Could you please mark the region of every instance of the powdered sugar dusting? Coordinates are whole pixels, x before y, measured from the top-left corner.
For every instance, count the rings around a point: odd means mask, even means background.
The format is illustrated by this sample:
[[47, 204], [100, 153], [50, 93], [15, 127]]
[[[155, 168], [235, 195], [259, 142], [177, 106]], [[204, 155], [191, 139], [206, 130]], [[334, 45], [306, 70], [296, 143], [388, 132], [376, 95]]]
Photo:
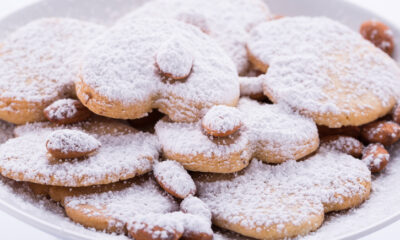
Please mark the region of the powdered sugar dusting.
[[[266, 21], [270, 18], [270, 12], [264, 1], [258, 0], [225, 0], [213, 1], [191, 0], [182, 1], [178, 0], [155, 0], [144, 5], [127, 16], [122, 19], [123, 22], [135, 20], [133, 18], [142, 17], [172, 18], [182, 20], [187, 23], [192, 23], [194, 18], [194, 25], [198, 27], [207, 33], [216, 40], [223, 49], [228, 53], [235, 63], [239, 73], [246, 71], [248, 67], [247, 55], [245, 45], [248, 35], [248, 31], [253, 27], [261, 22]], [[188, 19], [188, 15], [193, 17]]]
[[78, 111], [75, 104], [77, 100], [73, 99], [62, 99], [58, 100], [53, 103], [47, 108], [46, 109], [51, 120], [52, 119], [61, 120], [65, 118], [70, 118], [74, 116], [75, 116]]
[[[240, 174], [222, 177], [216, 175], [200, 176], [198, 180], [199, 196], [210, 208], [213, 214], [214, 220], [225, 220], [231, 223], [240, 225], [247, 228], [262, 228], [276, 224], [284, 224], [289, 221], [295, 225], [309, 220], [309, 216], [323, 213], [324, 209], [323, 204], [338, 203], [343, 201], [342, 196], [348, 197], [361, 195], [368, 190], [359, 182], [369, 182], [371, 178], [370, 172], [362, 162], [348, 155], [321, 149], [317, 154], [301, 162], [289, 161], [277, 166], [263, 164], [255, 159], [252, 161], [251, 165]], [[293, 212], [293, 208], [298, 209]]]
[[[2, 46], [0, 50], [0, 71], [1, 75], [0, 88], [0, 95], [2, 99], [24, 100], [30, 102], [51, 101], [64, 96], [70, 96], [73, 92], [73, 81], [77, 78], [79, 66], [79, 60], [86, 45], [91, 40], [104, 30], [102, 26], [77, 20], [58, 18], [49, 18], [34, 21], [19, 29], [10, 35], [2, 42]], [[13, 108], [3, 103], [2, 108], [6, 108], [12, 111]]]
[[189, 196], [182, 201], [180, 205], [180, 208], [182, 212], [189, 213], [195, 215], [201, 216], [207, 219], [211, 220], [212, 216], [212, 214], [210, 210], [204, 202], [198, 198], [194, 196]]
[[99, 148], [101, 144], [98, 140], [91, 136], [83, 132], [75, 130], [64, 129], [62, 130], [57, 130], [51, 133], [48, 137], [46, 143], [46, 147], [51, 149], [55, 149], [59, 150], [64, 153], [75, 152], [91, 152]]
[[196, 191], [196, 187], [194, 181], [188, 173], [181, 164], [175, 161], [167, 160], [162, 162], [156, 163], [153, 168], [153, 172], [155, 177], [160, 184], [166, 188], [170, 191], [173, 192], [176, 197], [184, 198], [190, 195], [194, 195]]
[[[285, 18], [260, 24], [252, 30], [248, 45], [249, 51], [257, 58], [270, 66], [267, 73], [264, 77], [264, 91], [270, 94], [274, 102], [285, 103], [298, 110], [313, 113], [322, 113], [343, 114], [347, 116], [367, 110], [375, 109], [379, 114], [384, 115], [379, 110], [383, 107], [390, 108], [393, 103], [393, 98], [399, 95], [400, 70], [395, 62], [384, 53], [365, 40], [357, 33], [342, 24], [326, 18], [296, 17], [292, 18]], [[370, 101], [374, 96], [380, 104]], [[367, 100], [365, 96], [370, 96]]]

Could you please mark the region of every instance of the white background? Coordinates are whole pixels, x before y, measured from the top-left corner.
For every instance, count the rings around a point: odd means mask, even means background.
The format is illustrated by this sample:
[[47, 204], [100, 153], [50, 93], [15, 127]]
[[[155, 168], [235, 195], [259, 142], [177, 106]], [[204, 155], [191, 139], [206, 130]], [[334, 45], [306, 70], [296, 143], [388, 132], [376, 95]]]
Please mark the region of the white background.
[[[38, 230], [0, 211], [0, 239], [11, 240], [39, 239], [42, 240], [56, 240], [56, 238]], [[400, 1], [396, 0], [347, 0], [356, 3], [372, 10], [383, 16], [387, 19], [398, 25], [400, 28]], [[361, 240], [372, 240], [379, 239], [392, 240], [399, 239], [400, 231], [400, 221], [364, 238]], [[39, 1], [37, 0], [0, 0], [0, 18], [10, 13], [27, 4]], [[396, 43], [400, 44], [400, 42]]]

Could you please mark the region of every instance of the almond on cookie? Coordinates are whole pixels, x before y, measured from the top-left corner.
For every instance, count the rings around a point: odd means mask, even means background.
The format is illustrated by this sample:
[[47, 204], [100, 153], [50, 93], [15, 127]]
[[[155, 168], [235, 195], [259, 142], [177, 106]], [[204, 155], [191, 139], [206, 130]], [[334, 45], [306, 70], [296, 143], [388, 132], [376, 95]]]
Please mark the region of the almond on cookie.
[[187, 197], [196, 193], [196, 186], [192, 178], [180, 163], [172, 160], [167, 160], [154, 165], [153, 170], [154, 176], [156, 180], [163, 189], [167, 192], [173, 196], [177, 198], [183, 199]]
[[51, 133], [46, 142], [46, 147], [49, 153], [54, 157], [60, 159], [65, 159], [80, 158], [89, 156], [93, 153], [100, 148], [101, 144], [97, 139], [92, 136], [80, 131], [74, 130], [65, 129], [61, 130], [58, 130]]
[[375, 143], [371, 144], [366, 147], [363, 153], [362, 160], [363, 161], [365, 162], [372, 173], [378, 173], [385, 169], [389, 161], [390, 156], [388, 152], [381, 143]]
[[206, 134], [215, 137], [226, 137], [235, 133], [241, 128], [242, 124], [240, 111], [237, 108], [221, 105], [215, 106], [210, 109], [202, 119], [202, 126]]
[[80, 101], [73, 99], [61, 99], [54, 102], [44, 109], [44, 115], [46, 119], [52, 122], [59, 124], [70, 124], [80, 122], [88, 119], [92, 114]]
[[361, 135], [363, 139], [370, 143], [380, 143], [386, 146], [389, 146], [396, 142], [400, 139], [400, 125], [392, 121], [376, 121], [378, 122], [373, 122], [363, 126], [361, 131]]

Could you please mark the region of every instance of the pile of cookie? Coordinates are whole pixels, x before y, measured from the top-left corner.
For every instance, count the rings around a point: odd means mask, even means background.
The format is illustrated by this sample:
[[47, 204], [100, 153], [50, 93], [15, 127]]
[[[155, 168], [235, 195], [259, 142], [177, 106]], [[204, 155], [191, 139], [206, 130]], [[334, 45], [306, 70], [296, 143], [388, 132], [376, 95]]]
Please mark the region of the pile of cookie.
[[2, 134], [0, 149], [0, 172], [4, 177], [27, 183], [35, 194], [50, 198], [61, 205], [69, 219], [86, 227], [110, 233], [123, 234], [138, 240], [191, 239], [224, 239], [223, 235], [213, 233], [220, 228], [258, 239], [279, 239], [299, 236], [317, 230], [323, 222], [325, 213], [353, 208], [367, 200], [371, 191], [371, 173], [380, 174], [389, 162], [388, 147], [400, 139], [400, 107], [395, 104], [400, 98], [400, 68], [392, 58], [394, 43], [392, 33], [382, 22], [368, 21], [362, 25], [360, 34], [333, 20], [322, 17], [285, 17], [272, 15], [263, 0], [153, 0], [138, 8], [109, 27], [67, 18], [38, 19], [18, 29], [2, 41], [0, 49], [0, 114]]

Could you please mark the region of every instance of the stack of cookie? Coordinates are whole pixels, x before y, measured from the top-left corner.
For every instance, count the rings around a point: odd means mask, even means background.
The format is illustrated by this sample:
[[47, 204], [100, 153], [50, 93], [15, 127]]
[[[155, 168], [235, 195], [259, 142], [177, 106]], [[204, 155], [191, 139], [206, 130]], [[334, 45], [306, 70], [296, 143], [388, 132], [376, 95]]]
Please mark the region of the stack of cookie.
[[371, 190], [371, 173], [383, 172], [389, 161], [389, 153], [385, 148], [400, 140], [400, 107], [395, 107], [400, 95], [400, 69], [391, 56], [394, 45], [390, 30], [380, 22], [365, 22], [361, 30], [362, 36], [336, 21], [325, 18], [273, 16], [262, 0], [206, 0], [153, 0], [127, 15], [108, 28], [79, 20], [60, 18], [39, 19], [18, 29], [2, 41], [0, 52], [0, 114], [2, 133], [0, 151], [0, 174], [10, 179], [27, 182], [34, 193], [48, 197], [61, 204], [69, 218], [86, 227], [110, 233], [124, 234], [137, 240], [190, 239], [230, 239], [219, 228], [257, 239], [279, 239], [304, 235], [319, 228], [323, 222], [325, 213], [353, 208], [367, 200]]

